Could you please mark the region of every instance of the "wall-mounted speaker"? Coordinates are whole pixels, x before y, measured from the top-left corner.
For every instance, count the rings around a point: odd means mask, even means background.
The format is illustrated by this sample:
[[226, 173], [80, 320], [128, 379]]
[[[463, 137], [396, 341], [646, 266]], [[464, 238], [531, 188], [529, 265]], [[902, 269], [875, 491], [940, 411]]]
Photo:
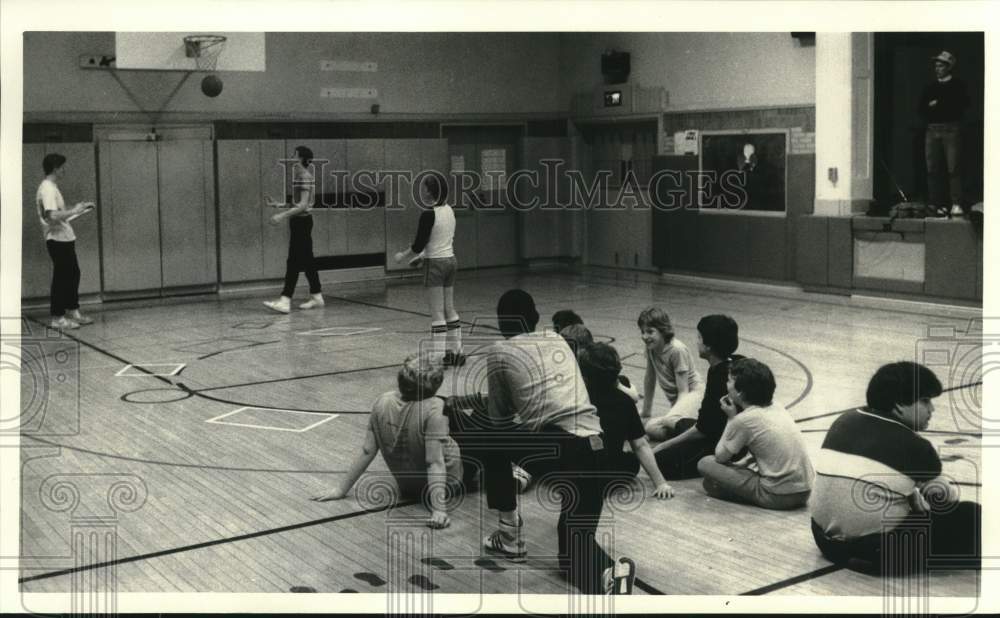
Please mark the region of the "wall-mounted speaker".
[[630, 73], [630, 53], [626, 52], [620, 52], [613, 50], [608, 50], [601, 55], [601, 71], [606, 84], [619, 84], [627, 81]]
[[799, 45], [804, 47], [815, 46], [816, 42], [816, 32], [791, 32], [791, 36], [799, 43]]

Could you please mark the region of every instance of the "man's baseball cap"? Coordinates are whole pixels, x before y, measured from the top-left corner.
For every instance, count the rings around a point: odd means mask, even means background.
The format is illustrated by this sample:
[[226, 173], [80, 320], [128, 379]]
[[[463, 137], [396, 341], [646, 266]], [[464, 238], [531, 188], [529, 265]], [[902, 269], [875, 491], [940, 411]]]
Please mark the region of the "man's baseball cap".
[[951, 53], [947, 51], [941, 51], [938, 55], [931, 58], [932, 60], [936, 62], [938, 61], [943, 62], [953, 67], [957, 62], [957, 58]]

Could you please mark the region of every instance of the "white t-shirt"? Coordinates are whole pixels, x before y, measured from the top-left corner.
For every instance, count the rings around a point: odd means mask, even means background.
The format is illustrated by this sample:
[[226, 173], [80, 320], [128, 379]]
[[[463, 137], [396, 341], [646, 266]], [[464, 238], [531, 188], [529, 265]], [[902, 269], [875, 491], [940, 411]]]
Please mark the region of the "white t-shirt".
[[815, 473], [799, 429], [785, 408], [776, 402], [767, 407], [751, 406], [728, 420], [724, 433], [716, 449], [717, 455], [724, 450], [736, 455], [746, 446], [755, 459], [762, 479], [761, 484], [772, 493], [783, 495], [811, 490]]
[[36, 194], [36, 206], [45, 239], [63, 242], [75, 241], [76, 237], [73, 230], [68, 221], [64, 220], [58, 221], [52, 220], [46, 221], [43, 215], [45, 211], [66, 211], [64, 199], [56, 183], [46, 177], [40, 184]]

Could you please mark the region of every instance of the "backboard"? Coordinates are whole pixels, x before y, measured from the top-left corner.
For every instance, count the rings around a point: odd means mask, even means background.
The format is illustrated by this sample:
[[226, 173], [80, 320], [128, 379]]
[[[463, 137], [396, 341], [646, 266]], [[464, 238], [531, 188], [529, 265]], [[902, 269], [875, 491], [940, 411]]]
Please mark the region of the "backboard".
[[194, 34], [217, 34], [227, 36], [225, 46], [217, 61], [215, 71], [265, 71], [265, 33], [255, 32], [116, 32], [116, 69], [130, 69], [176, 71], [193, 71], [198, 70], [195, 59], [187, 56], [185, 52], [184, 36]]

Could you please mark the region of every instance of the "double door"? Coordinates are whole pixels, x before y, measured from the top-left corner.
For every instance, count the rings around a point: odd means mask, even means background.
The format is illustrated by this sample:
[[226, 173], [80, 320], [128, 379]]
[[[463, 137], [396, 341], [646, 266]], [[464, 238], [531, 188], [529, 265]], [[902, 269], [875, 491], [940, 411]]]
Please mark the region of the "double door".
[[191, 288], [214, 287], [217, 280], [213, 156], [211, 136], [188, 135], [174, 139], [168, 135], [163, 141], [137, 141], [119, 135], [99, 142], [103, 289], [105, 293], [160, 291], [169, 288]]

